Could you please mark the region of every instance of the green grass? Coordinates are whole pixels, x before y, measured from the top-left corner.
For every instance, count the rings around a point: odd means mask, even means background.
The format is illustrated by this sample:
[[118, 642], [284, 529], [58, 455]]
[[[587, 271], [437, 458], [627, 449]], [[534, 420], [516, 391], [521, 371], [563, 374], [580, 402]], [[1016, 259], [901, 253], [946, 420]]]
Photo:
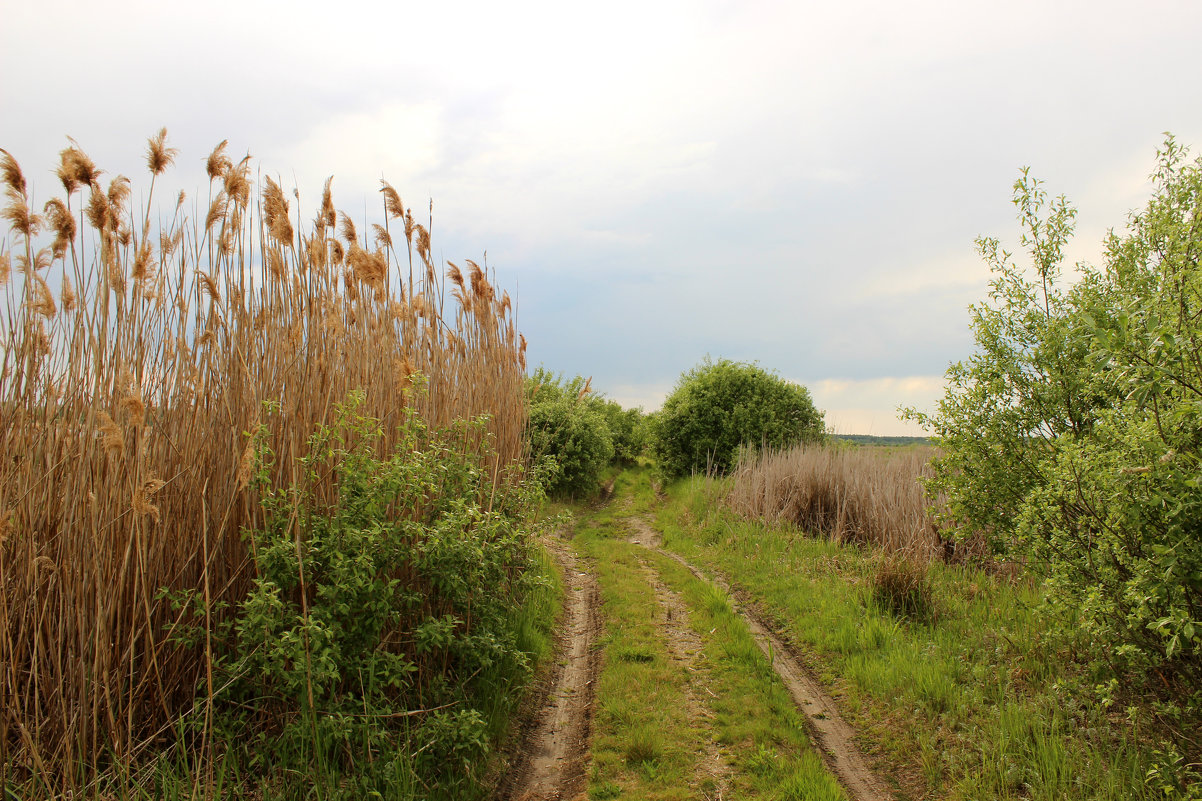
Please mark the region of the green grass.
[[1050, 639], [1040, 621], [1038, 588], [1028, 583], [1011, 584], [974, 568], [936, 564], [929, 571], [932, 610], [921, 620], [896, 616], [871, 597], [877, 558], [870, 552], [805, 536], [802, 532], [740, 520], [725, 511], [713, 485], [688, 480], [669, 487], [669, 499], [657, 512], [666, 548], [711, 571], [725, 575], [764, 616], [784, 631], [839, 699], [845, 715], [902, 783], [902, 797], [1067, 799], [1152, 799], [1142, 780], [1149, 764], [1130, 723], [1121, 715], [1086, 703], [1093, 679], [1072, 662], [1072, 643]]
[[724, 592], [700, 581], [676, 561], [652, 553], [648, 557], [664, 582], [683, 597], [691, 610], [690, 625], [705, 640], [708, 670], [704, 672], [713, 692], [714, 729], [719, 741], [729, 746], [737, 768], [733, 786], [745, 797], [836, 799], [846, 798], [842, 790], [821, 764], [805, 732], [803, 718], [742, 619], [732, 611], [730, 601]]
[[[534, 668], [543, 664], [553, 654], [553, 629], [562, 609], [563, 591], [562, 577], [551, 555], [538, 547], [535, 551], [535, 564], [529, 576], [531, 588], [523, 605], [513, 610], [510, 623], [519, 651], [525, 654]], [[490, 702], [487, 708], [490, 735], [494, 742], [501, 742], [508, 735], [511, 716], [519, 704], [525, 687], [524, 676], [519, 673], [516, 665], [497, 664], [488, 680], [489, 688], [485, 695]]]
[[593, 740], [593, 770], [590, 791], [595, 797], [635, 797], [651, 799], [689, 799], [688, 786], [694, 763], [690, 743], [700, 735], [684, 713], [686, 704], [684, 677], [678, 675], [656, 630], [654, 616], [657, 605], [653, 589], [643, 576], [633, 547], [615, 538], [617, 524], [605, 514], [579, 523], [576, 542], [582, 553], [595, 563], [601, 590], [604, 630], [600, 646], [604, 647], [603, 666], [597, 690]]
[[[644, 472], [625, 472], [617, 477], [613, 499], [604, 507], [581, 511], [575, 544], [595, 563], [602, 594], [604, 625], [602, 644], [604, 652], [594, 723], [592, 772], [589, 793], [591, 799], [712, 799], [717, 788], [701, 766], [701, 756], [712, 739], [725, 766], [728, 798], [799, 799], [845, 799], [842, 790], [824, 768], [809, 742], [799, 713], [740, 618], [732, 613], [726, 597], [672, 560], [626, 542], [625, 516], [650, 512], [657, 501]], [[644, 564], [688, 607], [690, 626], [704, 646], [690, 670], [672, 661], [656, 621], [662, 613]]]

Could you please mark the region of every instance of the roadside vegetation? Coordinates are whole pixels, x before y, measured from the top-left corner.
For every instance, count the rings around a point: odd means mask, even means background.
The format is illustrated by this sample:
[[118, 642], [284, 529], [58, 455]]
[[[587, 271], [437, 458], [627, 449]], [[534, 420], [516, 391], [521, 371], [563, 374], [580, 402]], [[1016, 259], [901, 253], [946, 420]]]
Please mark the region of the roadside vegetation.
[[1152, 197], [1121, 232], [1110, 232], [1103, 266], [1076, 265], [1080, 277], [1070, 285], [1061, 276], [1064, 249], [1072, 234], [1075, 212], [1063, 197], [1050, 201], [1040, 183], [1024, 172], [1013, 191], [1030, 267], [1021, 266], [991, 238], [977, 243], [995, 275], [989, 300], [973, 308], [971, 322], [978, 346], [975, 356], [948, 369], [948, 392], [932, 415], [911, 413], [935, 435], [941, 448], [927, 486], [945, 502], [940, 512], [944, 527], [959, 539], [981, 539], [1001, 558], [1021, 560], [1043, 585], [1047, 625], [1082, 649], [1079, 657], [1097, 677], [1093, 700], [1104, 710], [1136, 708], [1151, 715], [1164, 738], [1164, 773], [1177, 773], [1170, 783], [1179, 788], [1188, 776], [1198, 794], [1202, 769], [1202, 498], [1198, 477], [1202, 462], [1202, 326], [1202, 275], [1197, 267], [1202, 250], [1202, 163], [1169, 137], [1158, 154]]
[[613, 498], [602, 508], [581, 510], [574, 534], [574, 545], [597, 566], [605, 625], [601, 640], [603, 667], [597, 692], [589, 798], [688, 799], [729, 797], [779, 799], [844, 799], [844, 792], [826, 770], [806, 734], [805, 723], [741, 619], [733, 613], [725, 595], [700, 581], [677, 562], [629, 540], [657, 505], [646, 468], [618, 475]]
[[477, 264], [435, 266], [428, 228], [384, 181], [377, 223], [363, 231], [333, 204], [330, 181], [307, 207], [245, 159], [233, 161], [222, 143], [208, 156], [203, 215], [192, 219], [182, 193], [165, 212], [155, 205], [155, 191], [176, 155], [162, 131], [147, 143], [148, 186], [136, 193], [127, 177], [108, 177], [73, 143], [60, 154], [61, 197], [33, 198], [17, 160], [0, 152], [8, 234], [0, 246], [0, 402], [2, 406], [0, 491], [0, 783], [15, 797], [217, 798], [472, 797], [485, 792], [492, 748], [536, 655], [545, 651], [554, 603], [544, 597], [549, 564], [529, 543], [540, 484], [525, 472], [525, 340], [516, 332], [511, 303]]
[[557, 498], [587, 499], [600, 492], [603, 473], [609, 468], [632, 465], [645, 448], [648, 440], [648, 421], [640, 409], [624, 409], [617, 403], [591, 391], [591, 380], [579, 376], [569, 379], [555, 375], [540, 367], [526, 380], [530, 409], [526, 433], [532, 462], [548, 464], [548, 491]]
[[896, 562], [872, 546], [837, 542], [787, 523], [768, 523], [746, 519], [724, 505], [729, 484], [697, 479], [675, 483], [657, 517], [668, 549], [729, 579], [737, 592], [800, 651], [806, 663], [831, 689], [886, 775], [894, 776], [902, 798], [1163, 798], [1157, 784], [1145, 785], [1149, 770], [1156, 768], [1154, 743], [1146, 739], [1149, 720], [1093, 704], [1094, 675], [1077, 661], [1082, 642], [1050, 635], [1040, 608], [1044, 596], [1037, 580], [991, 565]]
[[[155, 210], [153, 189], [175, 157], [163, 131], [148, 141], [146, 203], [135, 209], [128, 178], [108, 180], [74, 142], [60, 154], [61, 198], [33, 199], [17, 161], [0, 150], [8, 235], [0, 245], [0, 724], [0, 786], [14, 798], [485, 799], [522, 757], [513, 718], [564, 658], [564, 618], [575, 608], [582, 662], [571, 779], [593, 799], [836, 799], [888, 791], [900, 799], [1202, 799], [1202, 329], [1202, 167], [1170, 138], [1159, 155], [1154, 198], [1108, 241], [1104, 266], [1078, 265], [1075, 284], [1060, 275], [1075, 212], [1024, 172], [1013, 188], [1029, 268], [988, 238], [977, 244], [996, 275], [989, 299], [971, 310], [977, 353], [949, 369], [947, 394], [932, 414], [908, 411], [932, 436], [864, 443], [829, 436], [807, 390], [756, 365], [708, 358], [682, 375], [660, 411], [648, 416], [594, 393], [589, 379], [528, 370], [510, 299], [477, 263], [434, 265], [428, 229], [386, 181], [371, 234], [334, 207], [330, 180], [311, 209], [219, 146], [208, 157], [207, 213], [192, 220], [181, 194], [170, 214]], [[868, 780], [858, 792], [813, 726], [769, 643], [821, 680], [855, 730]]]

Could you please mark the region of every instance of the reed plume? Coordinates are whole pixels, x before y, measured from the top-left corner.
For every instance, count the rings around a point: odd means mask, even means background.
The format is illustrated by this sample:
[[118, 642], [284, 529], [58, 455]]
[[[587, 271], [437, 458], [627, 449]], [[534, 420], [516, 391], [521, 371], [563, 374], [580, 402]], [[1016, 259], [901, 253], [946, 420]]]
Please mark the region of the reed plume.
[[384, 250], [392, 248], [393, 245], [390, 234], [385, 227], [376, 223], [372, 223], [373, 237], [376, 244], [377, 248]]
[[219, 143], [208, 156], [206, 160], [206, 173], [211, 182], [218, 179], [223, 179], [226, 174], [233, 165], [232, 162], [225, 153], [228, 143], [228, 139]]
[[398, 192], [386, 181], [381, 179], [382, 187], [380, 191], [384, 195], [386, 212], [389, 218], [394, 219], [402, 219], [405, 215], [405, 210]]
[[341, 219], [340, 232], [348, 247], [356, 245], [358, 241], [356, 228], [352, 219], [346, 213], [341, 213]]
[[88, 220], [92, 227], [98, 230], [105, 230], [109, 225], [110, 217], [107, 197], [98, 185], [92, 184], [86, 211]]
[[280, 244], [290, 244], [292, 237], [292, 227], [289, 218], [289, 203], [285, 197], [282, 188], [269, 176], [264, 176], [265, 186], [262, 194], [264, 219], [268, 233]]
[[8, 202], [0, 216], [7, 220], [11, 228], [28, 240], [37, 234], [42, 224], [41, 218], [30, 211], [26, 190], [26, 180], [18, 164], [8, 151], [0, 149], [0, 172], [3, 176], [3, 181]]
[[154, 177], [162, 174], [173, 162], [179, 151], [175, 148], [166, 147], [167, 128], [162, 128], [157, 134], [148, 140], [147, 166]]
[[323, 187], [320, 210], [315, 226], [322, 228], [326, 227], [335, 228], [337, 221], [337, 214], [332, 199], [332, 184], [333, 176], [329, 176], [326, 180]]
[[52, 252], [55, 259], [64, 258], [67, 251], [74, 240], [76, 227], [74, 219], [65, 202], [58, 198], [52, 198], [43, 206], [43, 211], [50, 228], [54, 231], [55, 237], [52, 246]]
[[68, 195], [72, 194], [76, 188], [97, 186], [99, 182], [99, 176], [104, 172], [97, 168], [93, 161], [72, 141], [72, 145], [60, 152], [60, 167], [55, 171]]
[[7, 150], [0, 148], [0, 174], [10, 196], [25, 201], [27, 185], [22, 171], [19, 165]]

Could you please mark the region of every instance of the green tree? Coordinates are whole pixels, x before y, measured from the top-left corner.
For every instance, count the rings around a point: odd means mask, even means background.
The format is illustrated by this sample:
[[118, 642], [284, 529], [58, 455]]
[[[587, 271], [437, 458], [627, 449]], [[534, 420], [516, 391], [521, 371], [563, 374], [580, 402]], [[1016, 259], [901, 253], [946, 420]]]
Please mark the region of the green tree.
[[977, 249], [994, 274], [988, 301], [971, 307], [971, 326], [978, 349], [967, 361], [951, 364], [946, 375], [948, 387], [935, 415], [906, 411], [937, 437], [944, 454], [934, 462], [933, 487], [946, 494], [945, 524], [962, 532], [986, 537], [999, 553], [1013, 544], [1018, 516], [1031, 490], [1045, 482], [1047, 465], [1057, 437], [1068, 432], [1081, 437], [1092, 425], [1091, 371], [1086, 362], [1083, 344], [1071, 335], [1076, 300], [1074, 293], [1062, 287], [1061, 268], [1065, 247], [1072, 233], [1076, 213], [1062, 196], [1050, 202], [1040, 183], [1025, 170], [1014, 186], [1014, 199], [1022, 229], [1020, 241], [1033, 263], [1030, 271], [1018, 266], [996, 238], [978, 238]]
[[1132, 216], [1125, 235], [1109, 234], [1103, 269], [1077, 265], [1082, 278], [1067, 288], [1060, 279], [1060, 266], [1075, 214], [1062, 197], [1049, 204], [1041, 186], [1024, 171], [1013, 194], [1032, 268], [1022, 269], [990, 238], [977, 242], [995, 274], [989, 301], [971, 310], [977, 353], [948, 369], [948, 391], [933, 415], [909, 412], [937, 436], [942, 449], [929, 490], [947, 498], [945, 523], [955, 534], [987, 537], [997, 551], [1030, 558], [1047, 579], [1053, 620], [1080, 630], [1120, 685], [1154, 691], [1173, 715], [1202, 715], [1202, 464], [1202, 165], [1169, 138], [1159, 155], [1154, 194], [1145, 210]]
[[683, 374], [654, 420], [653, 448], [661, 470], [670, 479], [696, 471], [715, 470], [722, 473], [734, 464], [741, 446], [778, 448], [823, 438], [825, 432], [822, 413], [815, 408], [808, 390], [754, 365], [724, 360], [712, 361], [707, 357], [700, 365]]
[[625, 409], [614, 400], [602, 400], [602, 407], [614, 446], [613, 463], [623, 466], [634, 465], [647, 446], [648, 435], [646, 417], [639, 408]]
[[613, 459], [615, 454], [614, 441], [607, 418], [604, 402], [592, 395], [589, 383], [579, 376], [567, 381], [540, 367], [528, 380], [531, 406], [527, 434], [532, 460], [551, 459], [559, 467], [547, 490], [553, 495], [578, 497], [594, 493], [599, 486], [601, 472]]

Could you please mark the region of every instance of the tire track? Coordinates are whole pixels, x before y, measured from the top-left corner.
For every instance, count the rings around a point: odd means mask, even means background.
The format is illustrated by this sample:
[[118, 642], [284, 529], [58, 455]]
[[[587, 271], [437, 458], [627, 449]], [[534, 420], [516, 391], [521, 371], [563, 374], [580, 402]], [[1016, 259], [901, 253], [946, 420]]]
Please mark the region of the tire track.
[[709, 576], [680, 556], [662, 548], [660, 535], [642, 517], [628, 517], [627, 521], [634, 531], [629, 541], [635, 542], [679, 563], [698, 579], [722, 590], [727, 596], [732, 610], [744, 619], [760, 648], [769, 659], [773, 668], [785, 684], [797, 707], [805, 716], [825, 763], [844, 787], [852, 801], [892, 801], [893, 797], [886, 785], [874, 772], [855, 742], [855, 731], [840, 715], [834, 699], [809, 675], [788, 645], [752, 614], [742, 609], [735, 600], [728, 583], [720, 578]]
[[595, 576], [581, 569], [580, 560], [564, 542], [556, 541], [549, 545], [562, 569], [565, 589], [563, 617], [556, 639], [553, 674], [549, 678], [540, 708], [525, 736], [514, 767], [507, 775], [496, 797], [500, 801], [554, 801], [585, 798], [596, 683], [600, 666], [600, 655], [596, 646], [600, 624], [599, 608], [600, 598]]

